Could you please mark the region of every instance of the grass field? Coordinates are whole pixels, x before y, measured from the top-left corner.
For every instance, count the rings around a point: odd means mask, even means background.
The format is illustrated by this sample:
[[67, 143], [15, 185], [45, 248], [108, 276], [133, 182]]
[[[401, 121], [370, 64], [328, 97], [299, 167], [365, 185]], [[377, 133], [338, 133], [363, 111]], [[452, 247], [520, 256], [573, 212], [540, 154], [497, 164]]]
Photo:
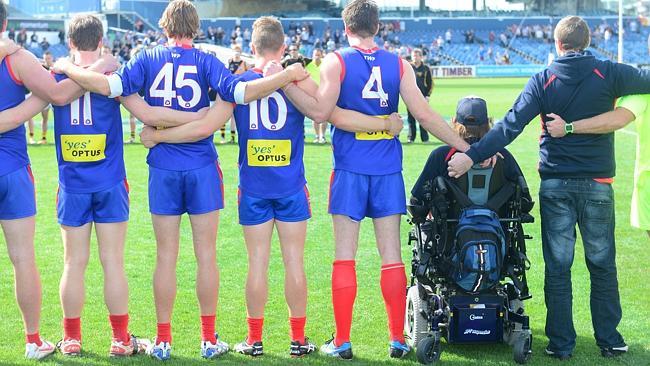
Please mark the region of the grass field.
[[[616, 181], [618, 269], [624, 316], [620, 328], [630, 347], [629, 355], [613, 360], [602, 359], [593, 340], [589, 309], [589, 283], [581, 243], [577, 245], [576, 261], [573, 271], [575, 325], [579, 336], [576, 351], [569, 365], [650, 365], [650, 293], [648, 239], [645, 233], [632, 229], [628, 223], [633, 172], [635, 139], [634, 134], [618, 133], [617, 138], [618, 177]], [[307, 144], [305, 159], [314, 215], [309, 224], [306, 251], [306, 268], [309, 285], [307, 335], [319, 344], [328, 339], [334, 329], [330, 295], [330, 277], [333, 249], [331, 221], [326, 212], [328, 181], [331, 169], [331, 149], [327, 146]], [[147, 203], [147, 167], [145, 163], [146, 149], [139, 145], [128, 145], [125, 150], [131, 193], [131, 218], [128, 235], [126, 260], [130, 289], [131, 330], [140, 336], [153, 337], [156, 323], [151, 282], [155, 258], [155, 244]], [[218, 245], [221, 285], [217, 324], [221, 337], [232, 345], [244, 339], [246, 333], [244, 288], [246, 253], [236, 211], [237, 167], [237, 146], [221, 144], [218, 148], [226, 187], [226, 208], [222, 211]], [[62, 269], [62, 247], [55, 211], [57, 172], [53, 145], [29, 147], [33, 169], [37, 182], [38, 211], [36, 235], [37, 258], [43, 281], [43, 309], [41, 334], [52, 341], [58, 340], [62, 332], [60, 325], [62, 314], [58, 299], [58, 284]], [[363, 222], [357, 268], [359, 288], [352, 333], [356, 364], [417, 364], [413, 354], [406, 360], [392, 362], [388, 359], [386, 317], [379, 287], [379, 257], [374, 245], [371, 223]], [[199, 358], [199, 313], [194, 291], [195, 266], [188, 220], [184, 219], [182, 227], [182, 245], [178, 270], [178, 293], [173, 321], [174, 351], [170, 365], [201, 365], [210, 363]], [[124, 360], [110, 360], [106, 357], [110, 340], [110, 330], [102, 295], [102, 273], [96, 252], [92, 256], [86, 278], [87, 298], [82, 320], [84, 339], [84, 357], [67, 361], [58, 354], [44, 364], [154, 364], [148, 358], [140, 357]], [[291, 360], [288, 356], [288, 329], [287, 312], [282, 291], [283, 268], [276, 241], [270, 271], [271, 291], [266, 313], [264, 340], [267, 354], [260, 359], [252, 360], [232, 353], [215, 362], [222, 364], [331, 364], [335, 362], [318, 355], [300, 360]], [[431, 104], [445, 116], [451, 116], [460, 97], [470, 94], [482, 95], [487, 101], [491, 116], [500, 117], [508, 109], [525, 83], [523, 79], [475, 79], [471, 80], [438, 80]], [[12, 270], [6, 251], [0, 253], [0, 315], [3, 340], [0, 344], [0, 365], [32, 364], [23, 360], [24, 340], [20, 315], [14, 299]], [[539, 222], [527, 226], [527, 232], [535, 238], [527, 242], [532, 265], [529, 276], [533, 299], [526, 303], [535, 340], [532, 365], [555, 364], [542, 353], [547, 341], [544, 336], [543, 266]], [[510, 348], [503, 346], [444, 346], [442, 365], [513, 365]], [[537, 172], [539, 125], [535, 120], [510, 148], [524, 170], [535, 198], [539, 185]], [[405, 144], [404, 173], [408, 190], [412, 186], [429, 153], [436, 144]], [[405, 243], [409, 227], [404, 218], [402, 228], [404, 263], [410, 263], [410, 248]], [[532, 212], [539, 218], [537, 206]]]

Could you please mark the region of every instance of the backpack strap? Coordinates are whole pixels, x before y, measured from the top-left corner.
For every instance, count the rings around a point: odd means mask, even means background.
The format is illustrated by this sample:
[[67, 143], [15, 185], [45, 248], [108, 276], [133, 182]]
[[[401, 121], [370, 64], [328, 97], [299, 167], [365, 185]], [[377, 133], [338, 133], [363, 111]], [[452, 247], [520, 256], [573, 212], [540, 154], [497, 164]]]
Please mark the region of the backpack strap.
[[469, 207], [474, 205], [474, 204], [466, 194], [455, 184], [453, 182], [447, 181], [447, 185], [454, 197], [458, 202], [462, 209]]
[[487, 207], [493, 211], [496, 212], [506, 203], [515, 192], [516, 189], [514, 184], [512, 182], [508, 182], [495, 194], [490, 198], [486, 204]]

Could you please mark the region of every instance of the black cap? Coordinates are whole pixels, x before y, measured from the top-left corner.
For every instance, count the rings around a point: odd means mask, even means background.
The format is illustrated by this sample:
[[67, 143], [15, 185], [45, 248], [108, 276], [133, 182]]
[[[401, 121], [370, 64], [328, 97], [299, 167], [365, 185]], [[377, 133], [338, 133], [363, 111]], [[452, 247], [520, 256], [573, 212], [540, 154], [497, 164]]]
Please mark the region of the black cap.
[[456, 120], [457, 123], [468, 126], [478, 126], [490, 123], [489, 122], [486, 103], [484, 99], [474, 96], [470, 96], [462, 99], [457, 103]]

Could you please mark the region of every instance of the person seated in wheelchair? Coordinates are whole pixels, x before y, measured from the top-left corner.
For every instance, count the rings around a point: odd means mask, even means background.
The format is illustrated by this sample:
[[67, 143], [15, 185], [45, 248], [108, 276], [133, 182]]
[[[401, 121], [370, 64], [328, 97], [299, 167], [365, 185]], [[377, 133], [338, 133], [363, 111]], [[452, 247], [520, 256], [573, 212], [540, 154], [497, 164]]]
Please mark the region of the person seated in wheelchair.
[[[421, 363], [430, 364], [440, 358], [440, 338], [445, 337], [448, 343], [488, 343], [505, 342], [513, 346], [514, 358], [517, 363], [526, 363], [531, 357], [532, 334], [522, 301], [531, 298], [525, 273], [529, 268], [525, 242], [530, 237], [525, 234], [522, 224], [534, 221], [529, 212], [534, 206], [522, 172], [513, 156], [505, 149], [501, 150], [495, 164], [476, 165], [459, 179], [448, 178], [447, 163], [457, 151], [449, 146], [442, 146], [432, 151], [413, 189], [409, 209], [414, 227], [409, 235], [409, 243], [413, 245], [412, 285], [407, 292], [407, 332], [417, 347], [416, 356]], [[452, 120], [452, 128], [470, 144], [479, 141], [492, 127], [485, 100], [469, 95], [458, 102], [456, 115]]]
[[[522, 171], [511, 153], [504, 148], [499, 153], [495, 165], [486, 167], [476, 166], [464, 176], [458, 179], [448, 178], [447, 169], [447, 163], [458, 150], [448, 146], [442, 146], [432, 151], [418, 179], [412, 189], [411, 206], [424, 208], [431, 206], [436, 186], [436, 177], [443, 177], [448, 181], [453, 182], [461, 191], [468, 193], [473, 204], [484, 205], [488, 202], [488, 198], [494, 196], [505, 183], [510, 182], [522, 186], [523, 213], [528, 213], [532, 207], [532, 201], [524, 180]], [[470, 144], [479, 141], [492, 128], [492, 120], [488, 115], [487, 105], [484, 99], [476, 96], [468, 96], [460, 100], [457, 105], [456, 116], [451, 119], [452, 128], [465, 140]], [[503, 207], [495, 207], [494, 210], [500, 215], [504, 214]], [[452, 211], [459, 213], [460, 207], [452, 207]], [[422, 215], [427, 215], [429, 210], [419, 211]]]

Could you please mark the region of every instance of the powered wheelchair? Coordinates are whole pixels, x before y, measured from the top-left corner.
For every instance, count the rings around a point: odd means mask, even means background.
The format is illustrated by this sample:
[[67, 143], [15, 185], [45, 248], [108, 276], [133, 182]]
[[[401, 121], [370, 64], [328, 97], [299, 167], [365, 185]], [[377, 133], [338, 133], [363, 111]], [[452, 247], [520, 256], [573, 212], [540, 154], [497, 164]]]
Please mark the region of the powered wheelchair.
[[526, 254], [526, 240], [532, 238], [524, 233], [523, 224], [535, 221], [529, 213], [534, 205], [525, 179], [517, 165], [518, 177], [505, 177], [502, 158], [492, 167], [486, 169], [476, 165], [465, 175], [457, 180], [439, 176], [425, 182], [425, 200], [412, 200], [408, 206], [409, 222], [412, 226], [408, 240], [413, 247], [412, 272], [407, 297], [406, 320], [405, 328], [411, 345], [415, 347], [418, 361], [423, 364], [431, 364], [440, 360], [442, 349], [441, 341], [444, 337], [449, 344], [507, 343], [513, 347], [514, 360], [522, 365], [532, 357], [532, 335], [522, 301], [531, 298], [526, 277], [530, 264]]

